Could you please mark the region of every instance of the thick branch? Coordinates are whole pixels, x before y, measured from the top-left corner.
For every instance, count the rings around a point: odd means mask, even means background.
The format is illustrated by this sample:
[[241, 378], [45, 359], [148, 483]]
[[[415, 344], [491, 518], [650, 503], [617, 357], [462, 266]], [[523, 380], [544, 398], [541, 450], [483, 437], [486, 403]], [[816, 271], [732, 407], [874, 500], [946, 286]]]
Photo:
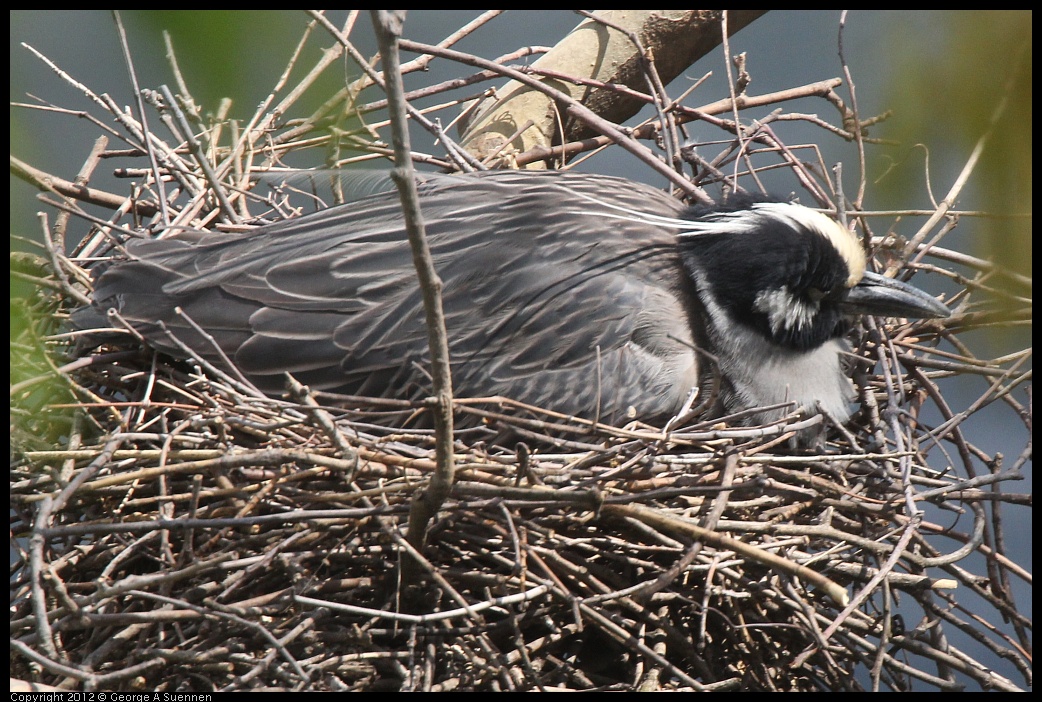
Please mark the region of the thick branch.
[[[626, 86], [642, 92], [646, 91], [645, 58], [627, 35], [597, 20], [601, 20], [635, 35], [652, 57], [662, 83], [668, 83], [693, 63], [719, 45], [722, 38], [719, 11], [697, 10], [608, 10], [595, 13], [595, 18], [585, 20], [553, 49], [533, 64], [533, 69]], [[542, 93], [519, 81], [511, 81], [477, 110], [477, 115], [462, 130], [461, 143], [471, 152], [483, 157], [500, 149], [522, 126], [531, 121], [532, 125], [512, 139], [512, 146], [520, 153], [539, 146], [549, 147], [556, 143], [580, 140], [597, 135], [586, 122], [560, 114], [551, 95]], [[644, 103], [626, 92], [600, 89], [551, 78], [542, 78], [542, 82], [580, 102], [601, 118], [618, 125], [638, 112]], [[764, 10], [730, 11], [728, 27], [732, 34], [759, 17]], [[558, 130], [563, 121], [563, 134]]]

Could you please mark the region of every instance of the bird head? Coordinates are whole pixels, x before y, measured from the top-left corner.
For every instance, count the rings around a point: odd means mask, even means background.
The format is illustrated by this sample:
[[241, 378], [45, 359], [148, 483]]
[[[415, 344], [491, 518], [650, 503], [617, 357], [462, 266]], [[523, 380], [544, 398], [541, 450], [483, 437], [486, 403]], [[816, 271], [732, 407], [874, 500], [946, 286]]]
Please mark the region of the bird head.
[[866, 271], [866, 254], [855, 235], [830, 217], [796, 203], [765, 201], [755, 202], [741, 201], [711, 210], [694, 209], [688, 214], [692, 225], [680, 234], [681, 256], [709, 313], [709, 325], [724, 334], [735, 326], [754, 333], [774, 346], [796, 352], [809, 352], [846, 332], [850, 318], [859, 314], [917, 318], [948, 317], [949, 311], [940, 302], [916, 287]]

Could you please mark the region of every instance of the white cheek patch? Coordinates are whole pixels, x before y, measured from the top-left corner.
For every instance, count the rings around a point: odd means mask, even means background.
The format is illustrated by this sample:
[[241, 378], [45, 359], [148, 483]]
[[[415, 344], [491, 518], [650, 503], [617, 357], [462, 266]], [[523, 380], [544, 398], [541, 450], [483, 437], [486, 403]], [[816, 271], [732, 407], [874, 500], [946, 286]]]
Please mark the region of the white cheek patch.
[[754, 301], [754, 308], [766, 315], [773, 333], [778, 334], [782, 331], [801, 330], [812, 323], [820, 308], [820, 304], [799, 299], [791, 294], [787, 286], [781, 288], [764, 291], [758, 294]]

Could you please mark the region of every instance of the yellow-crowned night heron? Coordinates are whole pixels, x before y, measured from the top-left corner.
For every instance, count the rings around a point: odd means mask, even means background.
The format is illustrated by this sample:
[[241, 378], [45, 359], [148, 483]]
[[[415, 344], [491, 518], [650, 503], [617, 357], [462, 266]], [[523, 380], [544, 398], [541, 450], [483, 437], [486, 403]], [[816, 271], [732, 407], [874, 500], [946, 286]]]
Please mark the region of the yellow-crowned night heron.
[[[790, 403], [812, 409], [820, 406], [842, 421], [851, 415], [852, 387], [841, 365], [847, 318], [856, 313], [917, 317], [947, 317], [948, 309], [919, 289], [867, 272], [865, 254], [855, 236], [824, 214], [793, 203], [741, 199], [719, 208], [691, 208], [658, 189], [619, 178], [570, 172], [501, 171], [463, 175], [419, 175], [420, 201], [436, 269], [442, 280], [455, 395], [463, 397], [503, 396], [568, 414], [614, 423], [636, 418], [661, 425], [677, 412], [694, 385], [717, 388], [718, 413]], [[93, 307], [77, 311], [73, 321], [84, 328], [109, 325], [98, 315], [112, 307], [157, 349], [178, 354], [171, 333], [200, 355], [216, 362], [215, 344], [263, 392], [281, 394], [287, 371], [313, 389], [365, 396], [419, 398], [429, 395], [428, 346], [422, 303], [395, 189], [390, 188], [354, 202], [238, 234], [195, 232], [127, 242], [126, 259], [110, 263], [97, 280]], [[746, 422], [773, 419], [791, 407], [747, 414]], [[209, 334], [210, 340], [197, 333], [176, 308]]]

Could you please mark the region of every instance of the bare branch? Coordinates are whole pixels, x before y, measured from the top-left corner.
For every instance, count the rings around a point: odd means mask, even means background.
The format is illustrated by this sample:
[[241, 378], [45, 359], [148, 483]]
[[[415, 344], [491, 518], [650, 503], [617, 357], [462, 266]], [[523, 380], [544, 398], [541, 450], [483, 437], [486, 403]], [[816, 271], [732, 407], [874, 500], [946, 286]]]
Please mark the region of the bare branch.
[[431, 402], [435, 420], [437, 468], [428, 487], [415, 497], [410, 515], [407, 539], [418, 549], [422, 549], [429, 520], [437, 513], [450, 491], [454, 478], [452, 396], [448, 343], [441, 297], [442, 283], [436, 272], [426, 238], [413, 170], [406, 109], [399, 62], [398, 45], [406, 11], [372, 10], [371, 14], [385, 68], [384, 77], [390, 112], [396, 167], [392, 175], [400, 193], [406, 226], [423, 295], [430, 350], [433, 391]]
[[[653, 54], [661, 83], [667, 83], [720, 43], [720, 14], [716, 11], [666, 10], [608, 10], [595, 13], [596, 18], [583, 21], [552, 50], [533, 64], [532, 69], [625, 86], [639, 90], [645, 87], [644, 57], [626, 34], [597, 22], [602, 18], [608, 23], [638, 36]], [[555, 142], [582, 140], [601, 133], [588, 120], [564, 117], [564, 133], [559, 134], [554, 102], [560, 94], [580, 102], [594, 114], [609, 122], [620, 124], [636, 113], [644, 104], [621, 90], [591, 90], [580, 82], [551, 79], [542, 81], [556, 92], [537, 92], [531, 82], [514, 79], [484, 103], [463, 130], [462, 143], [481, 157], [495, 149], [521, 124], [531, 119], [534, 126], [518, 136], [511, 143], [516, 152], [525, 152], [537, 147], [550, 148]], [[737, 31], [760, 16], [764, 11], [731, 12], [731, 31]]]

